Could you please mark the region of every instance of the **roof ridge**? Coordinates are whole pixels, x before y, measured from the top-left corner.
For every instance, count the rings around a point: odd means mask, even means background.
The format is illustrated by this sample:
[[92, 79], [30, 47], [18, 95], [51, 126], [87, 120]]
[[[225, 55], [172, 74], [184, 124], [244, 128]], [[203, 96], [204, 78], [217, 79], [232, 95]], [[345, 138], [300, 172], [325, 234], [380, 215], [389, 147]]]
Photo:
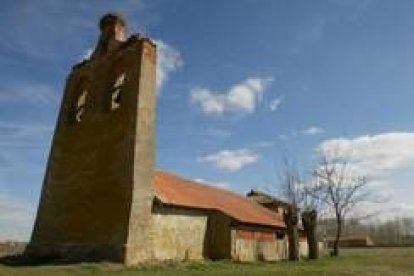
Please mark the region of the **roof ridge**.
[[237, 192], [233, 190], [227, 189], [213, 185], [208, 182], [202, 182], [191, 179], [184, 177], [172, 172], [158, 169], [157, 169], [154, 171], [161, 173], [167, 174], [170, 176], [189, 182], [195, 184], [205, 186], [209, 188], [220, 190], [220, 191], [232, 194], [233, 195], [237, 196], [244, 199], [247, 199], [244, 195]]

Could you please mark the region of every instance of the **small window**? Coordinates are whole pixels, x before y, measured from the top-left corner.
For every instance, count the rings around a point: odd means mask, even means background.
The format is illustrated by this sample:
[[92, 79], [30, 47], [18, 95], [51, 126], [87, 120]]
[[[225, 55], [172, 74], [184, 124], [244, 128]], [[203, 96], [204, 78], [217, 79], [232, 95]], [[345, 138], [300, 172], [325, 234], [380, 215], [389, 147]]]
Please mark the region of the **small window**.
[[77, 99], [75, 109], [75, 121], [77, 122], [81, 122], [83, 118], [85, 112], [88, 94], [88, 91], [85, 89], [83, 89]]
[[111, 87], [111, 110], [115, 110], [119, 108], [121, 104], [121, 99], [122, 89], [124, 85], [125, 81], [125, 77], [126, 77], [125, 73], [120, 73], [116, 78], [112, 86]]

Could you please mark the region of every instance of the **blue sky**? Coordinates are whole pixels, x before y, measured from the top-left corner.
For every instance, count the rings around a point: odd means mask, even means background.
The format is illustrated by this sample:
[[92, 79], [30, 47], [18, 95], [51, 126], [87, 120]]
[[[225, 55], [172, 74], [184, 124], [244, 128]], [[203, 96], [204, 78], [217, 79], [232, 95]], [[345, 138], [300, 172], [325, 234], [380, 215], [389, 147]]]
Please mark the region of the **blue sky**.
[[65, 78], [72, 65], [81, 59], [95, 44], [98, 34], [97, 22], [101, 15], [109, 11], [118, 11], [126, 17], [130, 32], [142, 32], [157, 40], [159, 47], [158, 79], [159, 83], [157, 118], [157, 167], [191, 178], [211, 182], [242, 193], [254, 188], [274, 190], [277, 185], [277, 169], [282, 153], [286, 152], [305, 170], [311, 167], [318, 149], [340, 147], [355, 160], [355, 166], [373, 177], [372, 186], [392, 199], [379, 208], [396, 211], [403, 216], [414, 212], [414, 107], [414, 2], [410, 0], [324, 0], [317, 1], [295, 0], [260, 0], [199, 1], [181, 0], [59, 1], [55, 0], [17, 1], [5, 0], [0, 3], [0, 177], [0, 239], [27, 239], [30, 233], [37, 204], [50, 143]]

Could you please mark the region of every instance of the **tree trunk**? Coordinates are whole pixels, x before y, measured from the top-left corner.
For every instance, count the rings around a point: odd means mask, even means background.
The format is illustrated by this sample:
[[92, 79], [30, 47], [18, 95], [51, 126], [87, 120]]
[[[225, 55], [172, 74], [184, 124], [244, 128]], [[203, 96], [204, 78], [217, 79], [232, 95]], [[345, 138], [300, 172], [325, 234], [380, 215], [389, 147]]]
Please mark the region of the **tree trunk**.
[[286, 211], [285, 209], [284, 216], [284, 220], [286, 224], [287, 228], [288, 240], [288, 257], [290, 261], [295, 261], [299, 260], [299, 251], [298, 230], [298, 216], [297, 209], [293, 207], [288, 207]]
[[337, 224], [336, 235], [334, 243], [333, 250], [330, 255], [336, 257], [339, 256], [339, 245], [342, 229], [342, 219], [340, 215], [338, 213], [336, 216]]
[[318, 259], [319, 253], [318, 243], [316, 235], [317, 219], [317, 212], [316, 210], [312, 210], [310, 211], [304, 211], [302, 214], [302, 222], [306, 235], [308, 246], [308, 257], [311, 261], [312, 260]]

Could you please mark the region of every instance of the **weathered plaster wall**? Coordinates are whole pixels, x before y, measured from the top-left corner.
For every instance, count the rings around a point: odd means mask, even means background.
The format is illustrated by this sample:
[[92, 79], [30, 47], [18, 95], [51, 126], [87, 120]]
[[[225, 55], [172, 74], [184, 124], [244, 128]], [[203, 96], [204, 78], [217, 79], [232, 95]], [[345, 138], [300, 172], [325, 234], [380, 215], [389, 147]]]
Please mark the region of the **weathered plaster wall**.
[[235, 244], [235, 251], [234, 260], [239, 261], [270, 261], [282, 259], [278, 255], [278, 251], [277, 249], [278, 245], [276, 241], [271, 242], [263, 241], [252, 240], [236, 239]]
[[275, 230], [257, 226], [235, 225], [234, 220], [226, 215], [219, 212], [184, 208], [164, 205], [156, 201], [153, 207], [153, 223], [152, 238], [154, 242], [154, 255], [157, 260], [173, 260], [230, 259], [238, 261], [273, 261], [287, 258], [287, 241], [286, 237], [277, 240]]
[[153, 229], [152, 233], [154, 242], [154, 255], [157, 260], [200, 260], [204, 258], [204, 252], [206, 241], [206, 236], [208, 216], [206, 212], [196, 210], [172, 207], [173, 206], [164, 206], [154, 205], [153, 210]]
[[299, 243], [299, 255], [302, 257], [307, 257], [308, 255], [308, 245], [306, 239], [302, 240], [300, 240]]
[[285, 259], [287, 255], [287, 242], [286, 238], [281, 239], [277, 239], [275, 232], [268, 229], [264, 229], [260, 227], [248, 227], [244, 226], [232, 229], [232, 259], [239, 261], [272, 261]]

